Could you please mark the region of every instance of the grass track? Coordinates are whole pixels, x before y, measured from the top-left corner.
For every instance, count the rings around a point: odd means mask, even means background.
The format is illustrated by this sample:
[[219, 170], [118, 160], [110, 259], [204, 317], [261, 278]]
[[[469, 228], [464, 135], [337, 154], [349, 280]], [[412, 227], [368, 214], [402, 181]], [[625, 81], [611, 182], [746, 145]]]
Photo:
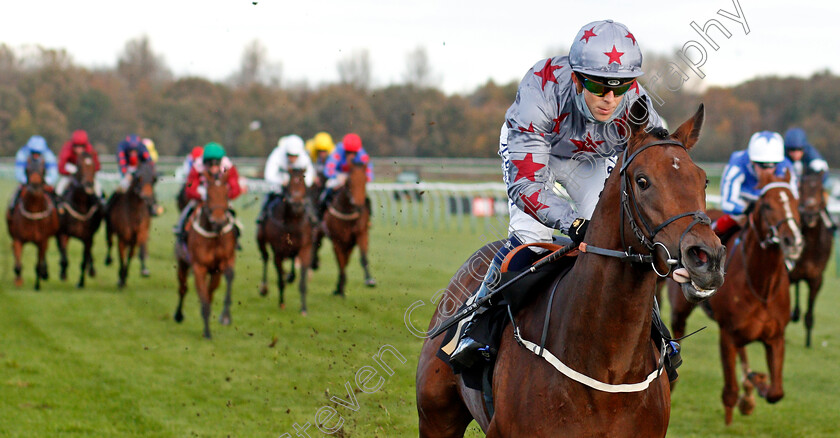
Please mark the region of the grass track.
[[[175, 220], [173, 209], [154, 221], [150, 259], [151, 279], [139, 278], [139, 263], [132, 263], [126, 290], [116, 290], [116, 267], [104, 267], [104, 233], [98, 234], [94, 254], [99, 275], [83, 290], [75, 289], [81, 244], [72, 242], [68, 282], [58, 282], [57, 254], [52, 243], [49, 260], [51, 278], [39, 293], [32, 290], [35, 247], [25, 247], [23, 289], [13, 289], [9, 235], [0, 235], [0, 436], [201, 436], [276, 437], [288, 432], [294, 437], [293, 423], [313, 423], [316, 411], [323, 406], [337, 406], [329, 397], [347, 398], [344, 386], [362, 366], [377, 366], [371, 357], [385, 344], [395, 347], [407, 360], [404, 364], [386, 355], [395, 372], [373, 395], [357, 391], [358, 411], [337, 407], [344, 421], [343, 436], [416, 437], [417, 417], [414, 405], [414, 372], [421, 341], [410, 334], [403, 321], [405, 310], [419, 299], [427, 303], [468, 255], [481, 244], [500, 236], [467, 232], [433, 230], [395, 224], [375, 223], [372, 238], [371, 267], [380, 285], [375, 289], [364, 288], [357, 253], [352, 259], [346, 300], [331, 296], [337, 273], [329, 245], [322, 249], [322, 269], [311, 278], [309, 300], [310, 316], [300, 317], [296, 287], [287, 289], [287, 310], [279, 311], [273, 272], [270, 298], [257, 296], [261, 264], [252, 238], [256, 205], [239, 211], [245, 227], [244, 251], [238, 254], [232, 326], [223, 328], [216, 321], [223, 297], [218, 293], [214, 302], [213, 341], [203, 341], [196, 294], [192, 290], [185, 303], [185, 322], [179, 326], [172, 319], [177, 297], [170, 228]], [[834, 276], [832, 262], [818, 305], [813, 349], [805, 350], [802, 324], [789, 326], [785, 370], [786, 398], [773, 407], [761, 401], [752, 417], [736, 417], [732, 427], [724, 427], [720, 393], [722, 386], [715, 325], [698, 311], [689, 321], [690, 329], [709, 324], [709, 329], [684, 342], [682, 381], [674, 395], [669, 435], [679, 437], [835, 437], [840, 431], [840, 388], [836, 378], [840, 358], [840, 282]], [[433, 309], [429, 304], [415, 311], [413, 321], [419, 328], [426, 325]], [[749, 349], [754, 369], [764, 370], [762, 350], [755, 346]], [[0, 182], [2, 193], [9, 193], [10, 183]], [[310, 436], [325, 436], [311, 426]]]

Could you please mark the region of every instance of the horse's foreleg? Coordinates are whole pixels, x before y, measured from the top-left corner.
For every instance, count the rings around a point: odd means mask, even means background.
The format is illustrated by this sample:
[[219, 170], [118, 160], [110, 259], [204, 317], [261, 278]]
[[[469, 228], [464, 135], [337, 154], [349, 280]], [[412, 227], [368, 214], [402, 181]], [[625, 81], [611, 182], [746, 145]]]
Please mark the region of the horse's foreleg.
[[753, 411], [756, 405], [755, 398], [753, 391], [755, 386], [753, 382], [757, 379], [762, 379], [767, 378], [752, 372], [745, 347], [741, 347], [737, 349], [737, 354], [741, 364], [743, 380], [742, 381], [742, 385], [744, 392], [739, 398], [738, 403], [738, 408], [742, 415], [750, 415]]
[[223, 325], [231, 325], [231, 319], [230, 308], [232, 300], [232, 285], [234, 278], [234, 268], [232, 265], [227, 267], [224, 271], [224, 275], [226, 284], [226, 293], [224, 301], [224, 306], [223, 311], [220, 317], [220, 323]]
[[207, 340], [211, 338], [209, 327], [209, 320], [211, 309], [210, 295], [208, 290], [207, 277], [207, 270], [204, 266], [194, 263], [193, 264], [193, 273], [194, 281], [201, 306], [201, 313], [204, 325], [204, 336]]
[[809, 291], [808, 306], [807, 313], [805, 314], [806, 340], [806, 347], [811, 347], [811, 336], [814, 323], [814, 308], [815, 302], [823, 281], [822, 273], [816, 277], [812, 278], [808, 280]]
[[127, 252], [126, 244], [120, 239], [118, 239], [118, 247], [119, 269], [119, 276], [118, 287], [121, 288], [125, 287], [126, 282], [128, 267], [128, 263], [130, 260], [130, 256], [126, 259], [126, 250]]
[[766, 382], [760, 382], [760, 384], [756, 384], [756, 388], [760, 395], [766, 399], [769, 403], [775, 403], [782, 399], [784, 395], [782, 377], [782, 372], [785, 348], [784, 336], [782, 335], [765, 342], [764, 341], [767, 362], [770, 375], [770, 387], [766, 387]]
[[286, 283], [289, 284], [293, 283], [296, 277], [296, 259], [293, 255], [290, 259], [291, 263], [290, 264], [290, 271], [286, 278]]
[[320, 224], [316, 224], [313, 228], [312, 232], [313, 246], [311, 259], [310, 266], [313, 270], [318, 270], [319, 266], [319, 257], [318, 253], [321, 246], [324, 235], [322, 230]]
[[260, 285], [259, 292], [261, 296], [265, 296], [268, 294], [267, 277], [267, 273], [268, 253], [264, 237], [261, 233], [257, 238], [258, 247], [263, 265], [262, 266], [262, 281]]
[[13, 240], [13, 250], [15, 261], [14, 267], [15, 279], [15, 286], [20, 288], [23, 284], [22, 273], [22, 266], [21, 262], [22, 254], [22, 241], [18, 240]]
[[112, 251], [112, 241], [113, 235], [112, 228], [110, 224], [110, 219], [106, 223], [106, 244], [107, 248], [106, 253], [106, 257], [104, 263], [107, 266], [111, 265], [112, 261], [111, 253]]
[[800, 291], [799, 289], [800, 281], [797, 280], [795, 283], [794, 302], [794, 307], [791, 313], [790, 318], [792, 322], [798, 322], [800, 318], [800, 312], [799, 303]]
[[182, 309], [184, 298], [187, 292], [187, 281], [189, 265], [184, 261], [179, 258], [177, 262], [177, 271], [178, 285], [179, 301], [174, 316], [174, 320], [180, 324], [183, 320], [183, 316]]
[[345, 297], [346, 273], [345, 271], [352, 247], [346, 248], [334, 241], [333, 244], [335, 254], [338, 266], [338, 280], [336, 289], [333, 294]]
[[733, 410], [738, 398], [738, 387], [735, 366], [736, 368], [736, 347], [731, 335], [724, 330], [721, 330], [719, 344], [720, 349], [724, 380], [724, 385], [722, 393], [722, 399], [725, 409], [725, 424], [731, 424], [733, 415]]
[[145, 242], [139, 245], [139, 258], [141, 266], [141, 277], [149, 277], [150, 273], [146, 266], [147, 249], [147, 245]]
[[40, 280], [48, 280], [48, 269], [47, 265], [46, 256], [49, 240], [45, 239], [44, 241], [38, 243], [38, 262], [36, 268], [36, 279], [35, 290], [40, 290]]
[[300, 260], [300, 271], [299, 288], [301, 300], [301, 313], [306, 316], [307, 312], [306, 300], [308, 273], [309, 266], [311, 259], [312, 245], [310, 244], [304, 246], [299, 253], [298, 260]]
[[68, 261], [67, 258], [67, 245], [69, 240], [69, 236], [65, 234], [56, 234], [56, 242], [59, 250], [60, 258], [60, 278], [63, 282], [67, 277], [66, 271], [67, 272]]
[[85, 283], [85, 276], [87, 267], [92, 265], [91, 249], [92, 245], [91, 239], [83, 241], [83, 253], [81, 265], [80, 270], [80, 277], [76, 287], [83, 288]]
[[276, 251], [274, 253], [274, 262], [277, 278], [279, 298], [278, 304], [281, 309], [285, 309], [284, 294], [285, 285], [284, 278], [282, 262], [283, 262], [283, 256]]
[[367, 253], [368, 254], [369, 235], [367, 229], [359, 235], [358, 240], [358, 244], [360, 251], [360, 256], [361, 264], [363, 268], [365, 277], [365, 284], [370, 287], [374, 287], [376, 285], [376, 281], [371, 275], [369, 269]]

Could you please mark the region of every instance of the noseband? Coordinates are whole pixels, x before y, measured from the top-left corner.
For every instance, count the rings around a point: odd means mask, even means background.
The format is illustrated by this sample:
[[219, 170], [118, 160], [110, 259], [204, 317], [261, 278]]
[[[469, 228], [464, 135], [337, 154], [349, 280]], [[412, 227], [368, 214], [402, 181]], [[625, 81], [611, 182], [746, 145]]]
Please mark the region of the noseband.
[[[685, 212], [672, 216], [654, 228], [650, 226], [642, 214], [633, 191], [629, 189], [631, 184], [629, 175], [626, 171], [631, 162], [642, 152], [655, 146], [678, 146], [686, 150], [685, 146], [679, 141], [668, 139], [656, 141], [643, 145], [628, 157], [628, 149], [624, 150], [622, 157], [623, 164], [620, 169], [621, 185], [621, 198], [620, 205], [621, 215], [620, 230], [623, 252], [595, 247], [585, 244], [581, 244], [581, 251], [607, 256], [619, 258], [623, 261], [638, 263], [650, 263], [653, 270], [660, 277], [667, 277], [680, 262], [680, 253], [674, 259], [664, 243], [654, 241], [655, 236], [669, 225], [679, 219], [686, 217], [693, 217], [692, 221], [683, 231], [679, 240], [679, 248], [686, 234], [697, 224], [710, 225], [712, 220], [702, 211]], [[648, 249], [649, 254], [636, 253], [625, 241], [624, 224], [625, 217], [637, 239]], [[666, 251], [666, 262], [670, 268], [664, 273], [659, 272], [655, 266], [654, 253], [657, 245]], [[638, 216], [638, 223], [634, 215]], [[640, 221], [642, 227], [638, 226]]]
[[[786, 212], [785, 217], [776, 223], [775, 225], [770, 223], [762, 213], [761, 217], [762, 223], [766, 225], [768, 229], [767, 237], [762, 238], [758, 236], [760, 240], [759, 244], [762, 249], [765, 249], [772, 245], [779, 245], [781, 241], [778, 230], [783, 224], [787, 223], [789, 227], [797, 236], [801, 233], [792, 215], [792, 213], [787, 203], [789, 200], [783, 198]], [[763, 187], [760, 193], [760, 198], [764, 196], [770, 189], [777, 188], [784, 188], [793, 193], [789, 184], [782, 182], [772, 182]], [[757, 233], [757, 228], [755, 224], [754, 216], [752, 213], [749, 217], [751, 224], [751, 228]]]

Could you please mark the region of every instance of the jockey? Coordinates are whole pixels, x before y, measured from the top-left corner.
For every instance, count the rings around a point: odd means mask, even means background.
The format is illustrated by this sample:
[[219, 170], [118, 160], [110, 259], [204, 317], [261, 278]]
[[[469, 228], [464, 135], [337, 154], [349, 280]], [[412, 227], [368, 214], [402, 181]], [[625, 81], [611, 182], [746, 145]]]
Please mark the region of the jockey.
[[47, 193], [53, 193], [52, 187], [56, 182], [58, 178], [57, 163], [55, 155], [49, 148], [45, 139], [41, 136], [37, 135], [33, 135], [22, 148], [20, 148], [16, 154], [15, 161], [15, 177], [20, 184], [16, 189], [11, 199], [9, 206], [9, 211], [13, 210], [16, 206], [20, 195], [21, 186], [27, 184], [27, 179], [26, 168], [30, 157], [43, 160], [45, 164], [45, 180]]
[[176, 175], [181, 175], [185, 183], [190, 173], [191, 169], [195, 166], [200, 162], [203, 155], [204, 147], [202, 146], [195, 146], [188, 155], [187, 154], [181, 166], [176, 173]]
[[[264, 199], [256, 222], [260, 224], [265, 217], [267, 205], [274, 199], [283, 193], [284, 189], [289, 184], [289, 169], [303, 169], [305, 185], [308, 189], [315, 181], [316, 175], [315, 170], [305, 149], [304, 141], [298, 135], [289, 135], [280, 138], [278, 144], [269, 156], [265, 164], [264, 177], [265, 181], [270, 184], [270, 188]], [[310, 215], [315, 214], [310, 211]]]
[[326, 188], [322, 194], [319, 211], [319, 217], [323, 217], [323, 214], [336, 189], [343, 187], [345, 183], [352, 163], [363, 163], [367, 165], [366, 173], [368, 182], [373, 181], [373, 166], [369, 156], [362, 146], [362, 140], [356, 133], [350, 133], [345, 135], [341, 142], [337, 145], [334, 150], [327, 159], [325, 164]]
[[[523, 244], [552, 241], [555, 230], [565, 232], [575, 244], [581, 243], [605, 182], [628, 138], [629, 131], [626, 119], [632, 103], [639, 99], [648, 100], [648, 127], [662, 129], [662, 123], [645, 89], [635, 80], [642, 75], [642, 54], [635, 38], [625, 25], [609, 20], [591, 22], [578, 31], [568, 56], [558, 56], [538, 61], [525, 75], [518, 88], [516, 99], [507, 111], [501, 130], [499, 153], [509, 201], [509, 238], [493, 258], [478, 292], [468, 300], [467, 305], [485, 296], [499, 280], [499, 270], [504, 257], [514, 248]], [[458, 344], [449, 361], [462, 368], [472, 367], [488, 348], [487, 343], [472, 338], [471, 331], [488, 308], [481, 308], [465, 320]], [[666, 340], [670, 338], [654, 307], [654, 327]], [[678, 345], [670, 345], [670, 369], [679, 367]], [[556, 193], [556, 182], [565, 188], [572, 202]], [[534, 261], [542, 249], [521, 251]]]
[[326, 163], [329, 156], [335, 149], [335, 145], [331, 136], [325, 132], [319, 132], [312, 140], [311, 146], [307, 149], [310, 153], [310, 157], [313, 163], [318, 177], [322, 182], [326, 180]]
[[[150, 162], [154, 164], [151, 154], [137, 134], [130, 134], [118, 145], [117, 160], [118, 166], [122, 177], [115, 191], [118, 193], [124, 193], [131, 185], [133, 177], [133, 173], [141, 162]], [[159, 215], [163, 210], [161, 206], [157, 204], [155, 197], [153, 195], [153, 204], [150, 208], [150, 213], [154, 216]], [[110, 209], [110, 198], [109, 203], [106, 207], [106, 211]]]
[[[72, 176], [76, 173], [78, 158], [82, 153], [86, 152], [93, 158], [95, 169], [98, 172], [101, 168], [97, 153], [90, 143], [86, 130], [77, 130], [73, 132], [70, 140], [65, 143], [60, 151], [58, 159], [58, 171], [60, 175], [56, 188], [56, 193], [60, 198], [66, 190]], [[97, 197], [102, 198], [103, 194], [101, 186], [98, 180], [94, 181], [94, 189]]]
[[752, 134], [746, 151], [737, 151], [732, 154], [723, 174], [721, 185], [721, 209], [725, 215], [716, 221], [713, 227], [718, 235], [737, 230], [745, 224], [747, 217], [746, 213], [750, 205], [759, 198], [761, 190], [757, 186], [760, 172], [771, 171], [778, 177], [784, 176], [786, 171], [791, 174], [790, 188], [794, 195], [798, 197], [797, 179], [794, 166], [784, 155], [784, 143], [780, 134], [768, 131], [762, 131]]
[[158, 162], [159, 156], [158, 152], [156, 149], [155, 143], [149, 138], [143, 138], [141, 142], [146, 148], [149, 153], [149, 156], [152, 162], [156, 164]]
[[[185, 222], [192, 214], [197, 204], [206, 198], [206, 188], [204, 184], [204, 171], [214, 174], [224, 171], [228, 171], [228, 199], [232, 201], [245, 192], [241, 186], [237, 169], [226, 155], [224, 148], [219, 143], [211, 142], [203, 147], [202, 159], [192, 167], [187, 178], [185, 193], [189, 202], [182, 212], [175, 229], [179, 242], [185, 242], [186, 238], [184, 231]], [[240, 232], [237, 224], [236, 229], [238, 239]], [[231, 208], [230, 213], [235, 214]]]
[[823, 176], [823, 183], [827, 183], [829, 166], [825, 159], [821, 155], [808, 141], [806, 134], [802, 128], [791, 128], [786, 131], [784, 138], [784, 145], [785, 155], [792, 163], [797, 177], [801, 178], [804, 173], [814, 173], [825, 172]]

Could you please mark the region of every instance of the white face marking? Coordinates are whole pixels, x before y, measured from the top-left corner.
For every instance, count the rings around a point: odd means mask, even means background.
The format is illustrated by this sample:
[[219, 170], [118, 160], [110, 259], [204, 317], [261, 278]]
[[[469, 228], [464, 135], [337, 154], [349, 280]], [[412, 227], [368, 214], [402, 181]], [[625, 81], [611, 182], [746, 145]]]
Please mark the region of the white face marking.
[[779, 193], [785, 212], [785, 216], [790, 228], [794, 234], [795, 244], [797, 246], [801, 245], [802, 238], [801, 233], [793, 217], [792, 211], [789, 203], [790, 199], [785, 191], [780, 191]]
[[673, 167], [678, 170], [680, 168], [679, 163], [679, 158], [675, 157], [673, 159]]

